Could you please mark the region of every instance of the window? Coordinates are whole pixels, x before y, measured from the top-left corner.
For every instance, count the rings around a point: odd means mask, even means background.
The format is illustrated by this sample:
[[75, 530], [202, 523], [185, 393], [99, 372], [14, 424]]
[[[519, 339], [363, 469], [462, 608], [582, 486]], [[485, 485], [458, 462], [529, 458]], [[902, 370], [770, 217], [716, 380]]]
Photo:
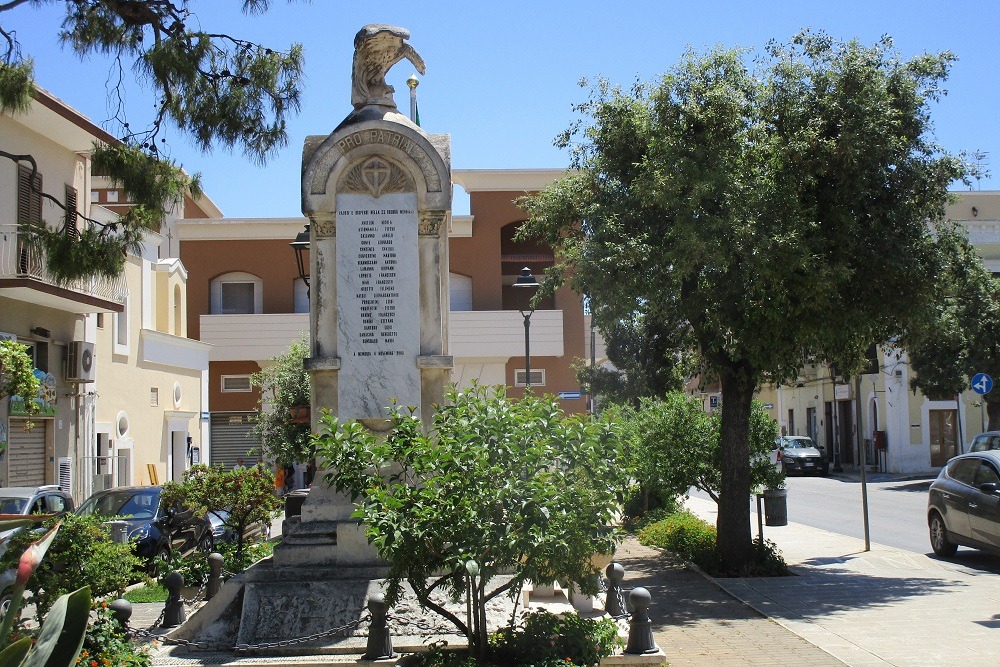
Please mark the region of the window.
[[248, 273], [234, 272], [220, 276], [212, 281], [210, 288], [211, 304], [211, 314], [219, 315], [224, 314], [254, 314], [263, 312], [263, 281], [258, 277]]
[[18, 223], [23, 224], [40, 223], [42, 219], [42, 189], [43, 183], [41, 174], [36, 172], [32, 178], [32, 169], [24, 165], [19, 165], [18, 172]]
[[102, 329], [104, 328], [104, 313], [96, 313], [96, 324], [97, 328]]
[[[545, 371], [542, 369], [531, 369], [531, 387], [538, 387], [545, 386]], [[515, 387], [526, 387], [526, 381], [525, 383], [526, 376], [525, 369], [516, 369], [515, 374]]]
[[978, 471], [975, 484], [978, 487], [986, 483], [991, 483], [1000, 485], [1000, 476], [994, 468], [984, 461], [981, 464]]
[[247, 392], [252, 392], [252, 387], [249, 375], [223, 375], [221, 378], [221, 391], [224, 393]]
[[114, 314], [114, 354], [129, 354], [129, 326], [130, 296], [127, 294], [123, 305], [124, 307], [122, 312]]
[[954, 462], [949, 466], [948, 471], [949, 476], [956, 481], [971, 486], [975, 483], [974, 482], [980, 463], [978, 459], [973, 458], [971, 459], [960, 459]]

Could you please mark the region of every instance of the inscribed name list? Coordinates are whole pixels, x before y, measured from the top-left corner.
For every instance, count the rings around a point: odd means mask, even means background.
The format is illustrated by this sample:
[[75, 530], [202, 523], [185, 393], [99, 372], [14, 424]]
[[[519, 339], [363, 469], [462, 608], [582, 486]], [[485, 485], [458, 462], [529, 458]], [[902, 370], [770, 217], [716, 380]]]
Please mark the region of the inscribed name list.
[[418, 223], [416, 195], [412, 193], [392, 193], [377, 198], [361, 194], [338, 194], [336, 212], [338, 345], [341, 362], [338, 382], [339, 418], [344, 419], [385, 418], [392, 398], [403, 406], [420, 406], [420, 377], [416, 362], [419, 351], [419, 290]]

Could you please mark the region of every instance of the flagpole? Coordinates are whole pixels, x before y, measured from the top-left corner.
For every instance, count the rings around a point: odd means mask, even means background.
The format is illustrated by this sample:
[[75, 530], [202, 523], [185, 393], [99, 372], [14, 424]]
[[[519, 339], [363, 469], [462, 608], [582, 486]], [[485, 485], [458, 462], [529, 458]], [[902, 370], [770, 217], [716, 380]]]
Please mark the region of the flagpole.
[[410, 118], [416, 125], [420, 126], [419, 114], [417, 107], [417, 98], [416, 89], [419, 84], [419, 80], [416, 74], [414, 72], [406, 81], [407, 84], [410, 90]]

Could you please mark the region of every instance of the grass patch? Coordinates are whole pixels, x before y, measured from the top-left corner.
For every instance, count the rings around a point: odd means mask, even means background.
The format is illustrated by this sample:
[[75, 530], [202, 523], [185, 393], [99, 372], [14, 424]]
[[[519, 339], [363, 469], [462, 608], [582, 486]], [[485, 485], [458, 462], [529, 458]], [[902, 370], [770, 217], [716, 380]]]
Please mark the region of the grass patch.
[[124, 597], [127, 600], [132, 603], [151, 603], [166, 602], [168, 595], [167, 591], [161, 584], [151, 584], [127, 592]]
[[753, 562], [737, 571], [730, 571], [723, 568], [722, 559], [717, 549], [716, 528], [687, 510], [680, 510], [641, 528], [637, 535], [640, 543], [665, 549], [685, 560], [693, 563], [711, 576], [726, 577], [786, 576], [790, 574], [781, 554], [774, 541], [755, 539], [753, 543], [754, 552]]

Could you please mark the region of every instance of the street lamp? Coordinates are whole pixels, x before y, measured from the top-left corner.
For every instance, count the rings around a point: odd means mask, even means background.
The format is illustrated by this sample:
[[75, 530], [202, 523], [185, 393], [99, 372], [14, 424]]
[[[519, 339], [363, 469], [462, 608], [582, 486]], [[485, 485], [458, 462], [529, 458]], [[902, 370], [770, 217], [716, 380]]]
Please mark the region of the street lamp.
[[307, 295], [308, 297], [310, 284], [309, 281], [310, 276], [307, 270], [306, 261], [304, 258], [304, 253], [310, 250], [310, 226], [307, 222], [303, 231], [299, 232], [294, 241], [289, 244], [295, 252], [296, 262], [299, 278], [301, 278], [307, 287]]
[[[525, 392], [529, 390], [531, 385], [530, 348], [530, 318], [534, 311], [532, 303], [532, 298], [540, 285], [528, 267], [524, 267], [513, 285], [514, 288], [522, 289], [528, 295], [527, 299], [522, 298], [518, 299], [519, 306], [525, 303], [524, 307], [519, 307], [519, 311], [523, 317], [525, 341]], [[533, 290], [529, 293], [527, 289]]]

